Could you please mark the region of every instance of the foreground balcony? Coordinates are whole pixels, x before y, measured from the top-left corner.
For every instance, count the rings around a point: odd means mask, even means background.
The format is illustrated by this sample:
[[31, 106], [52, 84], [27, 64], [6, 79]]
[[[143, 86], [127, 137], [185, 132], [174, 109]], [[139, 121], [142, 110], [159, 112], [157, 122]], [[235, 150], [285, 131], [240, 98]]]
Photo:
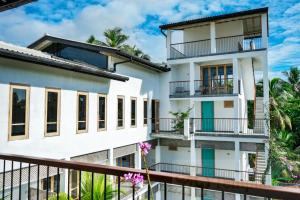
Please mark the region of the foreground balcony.
[[[191, 190], [194, 190], [197, 199], [231, 199], [236, 197], [246, 199], [261, 199], [268, 198], [296, 200], [300, 195], [300, 190], [295, 188], [274, 187], [265, 185], [213, 178], [193, 176], [169, 173], [150, 171], [151, 186], [146, 184], [139, 187], [132, 187], [122, 180], [123, 174], [132, 173], [139, 173], [146, 178], [146, 172], [143, 170], [86, 163], [51, 159], [12, 155], [0, 154], [0, 198], [7, 199], [63, 199], [60, 196], [64, 193], [66, 199], [96, 199], [99, 194], [103, 195], [97, 199], [148, 199], [152, 199], [150, 189], [152, 188], [156, 200], [165, 199], [191, 199]], [[49, 181], [54, 174], [55, 176], [54, 192], [50, 191]], [[88, 184], [91, 187], [85, 187], [87, 182], [84, 177], [87, 172], [89, 174], [90, 180]], [[102, 177], [101, 186], [94, 184], [99, 183], [99, 177]], [[111, 193], [109, 188], [113, 188], [115, 192]], [[76, 177], [78, 181], [71, 181]], [[85, 196], [86, 194], [90, 194], [90, 198]], [[74, 172], [76, 172], [78, 176], [74, 176]]]
[[264, 132], [266, 121], [265, 119], [256, 119], [252, 120], [240, 118], [193, 118], [180, 121], [174, 118], [160, 118], [157, 122], [152, 128], [152, 136], [157, 137], [185, 137], [189, 138], [189, 134], [195, 134], [195, 136], [233, 136], [262, 137], [266, 137]]
[[264, 49], [262, 42], [262, 38], [260, 35], [253, 37], [246, 36], [242, 35], [238, 35], [234, 36], [215, 38], [216, 50], [211, 49], [211, 39], [204, 40], [192, 41], [180, 43], [174, 43], [170, 45], [170, 55], [168, 59], [178, 59], [196, 57], [218, 54], [235, 53], [252, 51], [257, 50]]
[[[172, 98], [182, 98], [197, 97], [216, 96], [220, 96], [233, 95], [233, 81], [232, 77], [227, 79], [219, 79], [199, 80], [195, 80], [194, 83], [194, 88], [192, 88], [194, 91], [194, 95], [191, 95], [190, 90], [190, 81], [173, 81], [169, 82], [169, 90], [170, 92], [169, 97]], [[238, 86], [239, 86], [238, 90], [240, 91], [240, 80]]]

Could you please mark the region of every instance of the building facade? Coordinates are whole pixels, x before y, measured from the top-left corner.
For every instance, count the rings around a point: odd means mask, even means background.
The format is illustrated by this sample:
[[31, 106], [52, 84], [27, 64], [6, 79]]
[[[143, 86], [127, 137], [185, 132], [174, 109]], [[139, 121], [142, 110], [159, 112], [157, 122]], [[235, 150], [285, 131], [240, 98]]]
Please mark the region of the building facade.
[[[268, 152], [269, 129], [268, 122], [268, 65], [267, 61], [268, 47], [268, 8], [263, 8], [163, 25], [159, 27], [166, 38], [167, 56], [167, 68], [128, 54], [114, 48], [93, 45], [46, 35], [26, 48], [0, 42], [0, 49], [0, 134], [0, 152], [5, 153], [68, 160], [127, 167], [142, 168], [141, 156], [137, 144], [143, 141], [152, 142], [153, 148], [148, 157], [151, 169], [168, 172], [255, 182], [270, 184], [270, 172], [266, 171]], [[255, 85], [260, 76], [263, 80], [263, 88], [259, 95]], [[72, 194], [75, 199], [78, 195], [78, 188], [74, 186]], [[54, 186], [56, 180], [55, 173], [50, 172]], [[193, 200], [198, 192], [190, 190], [190, 194]], [[61, 183], [62, 191], [67, 190]], [[43, 188], [43, 179], [39, 185]], [[55, 192], [55, 186], [49, 189]], [[11, 168], [9, 162], [6, 167]]]

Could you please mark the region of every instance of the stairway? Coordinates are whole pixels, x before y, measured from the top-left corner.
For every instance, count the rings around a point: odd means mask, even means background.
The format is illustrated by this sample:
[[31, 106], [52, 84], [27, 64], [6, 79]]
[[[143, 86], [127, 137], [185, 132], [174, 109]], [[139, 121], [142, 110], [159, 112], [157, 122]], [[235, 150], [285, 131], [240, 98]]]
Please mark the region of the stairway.
[[262, 180], [262, 176], [265, 171], [265, 170], [267, 166], [267, 162], [265, 157], [265, 153], [263, 152], [258, 152], [257, 150], [256, 155], [256, 171], [255, 169], [256, 174], [255, 178], [256, 182], [261, 182]]
[[265, 118], [264, 111], [263, 107], [264, 109], [263, 97], [256, 97], [255, 108], [255, 115], [254, 128], [253, 132], [259, 134], [263, 134], [264, 132], [264, 121], [260, 119], [264, 119]]

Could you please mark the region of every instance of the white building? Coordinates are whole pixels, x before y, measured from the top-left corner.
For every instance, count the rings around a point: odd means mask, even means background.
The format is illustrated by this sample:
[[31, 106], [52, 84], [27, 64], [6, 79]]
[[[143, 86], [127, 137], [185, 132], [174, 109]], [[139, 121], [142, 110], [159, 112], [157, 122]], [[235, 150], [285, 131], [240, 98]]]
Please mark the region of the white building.
[[[267, 120], [268, 116], [268, 66], [267, 62], [268, 40], [268, 8], [257, 9], [159, 26], [166, 35], [168, 67], [158, 65], [113, 48], [93, 45], [46, 35], [26, 48], [0, 42], [0, 121], [0, 153], [8, 153], [31, 156], [89, 162], [103, 164], [142, 168], [141, 156], [136, 143], [150, 140], [154, 148], [149, 157], [156, 170], [183, 173], [194, 175], [225, 178], [246, 181], [252, 180], [261, 181], [265, 169], [268, 156], [268, 143], [269, 133]], [[263, 75], [263, 97], [256, 97], [255, 79], [257, 72]], [[176, 120], [170, 112], [183, 112], [190, 109], [188, 117]], [[254, 113], [247, 112], [251, 100], [254, 104]], [[269, 175], [266, 182], [270, 183]]]

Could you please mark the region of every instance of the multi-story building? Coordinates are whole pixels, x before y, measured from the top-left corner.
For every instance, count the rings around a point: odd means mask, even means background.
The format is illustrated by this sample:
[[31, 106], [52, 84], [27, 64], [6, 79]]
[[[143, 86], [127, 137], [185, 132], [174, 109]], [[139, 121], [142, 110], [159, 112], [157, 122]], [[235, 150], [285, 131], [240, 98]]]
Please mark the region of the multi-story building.
[[[141, 155], [136, 143], [149, 140], [153, 146], [148, 159], [154, 170], [180, 173], [195, 176], [217, 177], [236, 180], [260, 182], [265, 179], [270, 185], [270, 175], [264, 176], [268, 154], [268, 66], [267, 62], [268, 40], [268, 8], [251, 10], [203, 18], [159, 26], [166, 37], [168, 68], [131, 55], [114, 48], [89, 44], [46, 35], [25, 48], [0, 42], [0, 133], [0, 153], [10, 153], [22, 155], [137, 168], [142, 168]], [[56, 171], [44, 171], [39, 174], [41, 180], [34, 182], [31, 186], [42, 193], [48, 187], [47, 191], [57, 192]], [[68, 182], [78, 182], [79, 177], [77, 172], [68, 179], [63, 171], [60, 176], [66, 179], [60, 185], [60, 191], [71, 191], [73, 197], [78, 197], [78, 184], [67, 188]], [[0, 183], [9, 193], [11, 184], [16, 187], [23, 181], [0, 179]], [[257, 96], [255, 84], [260, 73], [263, 78], [263, 95]], [[21, 169], [7, 161], [5, 169]], [[191, 190], [190, 194], [193, 200], [198, 192]], [[25, 185], [22, 193], [29, 193]], [[159, 192], [155, 196], [160, 199]], [[51, 179], [51, 184], [46, 183]]]
[[[231, 173], [231, 178], [245, 181], [252, 180], [261, 181], [262, 177], [265, 172], [268, 155], [268, 140], [269, 136], [268, 123], [268, 66], [267, 62], [268, 46], [268, 8], [263, 8], [214, 16], [159, 26], [166, 37], [168, 66], [172, 69], [169, 73], [162, 74], [160, 100], [160, 120], [151, 137], [158, 138], [159, 143], [155, 153], [160, 154], [156, 162], [160, 163], [159, 168], [166, 171], [179, 170], [178, 165], [195, 166], [192, 171], [189, 167], [179, 169], [193, 175], [199, 175], [223, 177]], [[256, 80], [259, 75], [263, 78], [263, 95], [256, 95]], [[183, 120], [179, 115], [188, 112], [189, 117]], [[266, 182], [270, 185], [270, 176]], [[177, 116], [177, 120], [171, 119]]]

